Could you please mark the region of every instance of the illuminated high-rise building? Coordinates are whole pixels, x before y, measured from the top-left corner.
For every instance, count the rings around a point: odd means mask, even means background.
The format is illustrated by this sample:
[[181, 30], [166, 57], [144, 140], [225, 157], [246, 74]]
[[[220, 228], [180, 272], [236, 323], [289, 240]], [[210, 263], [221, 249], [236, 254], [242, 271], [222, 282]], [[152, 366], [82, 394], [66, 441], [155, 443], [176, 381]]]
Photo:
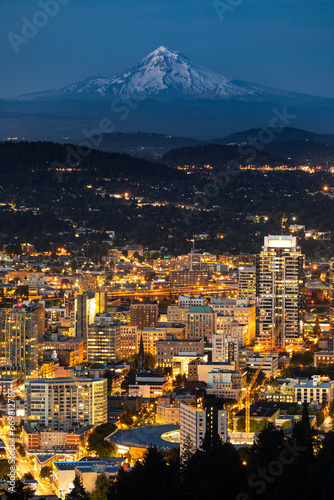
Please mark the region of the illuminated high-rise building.
[[217, 314], [211, 307], [207, 306], [193, 306], [189, 308], [186, 318], [187, 339], [193, 339], [204, 338], [206, 342], [210, 342], [212, 335], [216, 332], [217, 324]]
[[88, 326], [93, 323], [96, 314], [105, 312], [107, 307], [106, 294], [105, 292], [87, 292], [77, 295], [75, 302], [75, 336], [81, 338], [87, 338], [88, 334]]
[[188, 267], [190, 271], [201, 271], [201, 254], [197, 253], [193, 250], [192, 252], [188, 254]]
[[105, 363], [116, 362], [121, 359], [121, 325], [114, 321], [113, 315], [106, 313], [99, 313], [95, 316], [93, 324], [89, 325], [88, 332], [88, 340], [87, 344], [88, 358], [88, 363]]
[[44, 318], [44, 310], [41, 305], [31, 304], [25, 304], [11, 308], [0, 309], [0, 373], [2, 377], [17, 377], [21, 379], [38, 376], [38, 370], [39, 348], [41, 345], [45, 325]]
[[204, 391], [196, 391], [196, 402], [191, 404], [181, 402], [180, 407], [180, 450], [181, 456], [186, 450], [186, 446], [190, 444], [193, 451], [201, 449], [205, 436], [208, 441], [213, 442], [217, 433], [223, 442], [227, 441], [228, 434], [227, 421], [227, 411], [224, 407], [224, 400], [211, 395], [207, 395]]
[[25, 385], [25, 418], [28, 423], [37, 426], [46, 430], [63, 431], [81, 425], [98, 425], [107, 422], [107, 379], [94, 379], [81, 377], [73, 379], [66, 377], [67, 378], [39, 379], [26, 380]]
[[334, 259], [332, 259], [330, 264], [329, 285], [329, 292], [330, 306], [329, 310], [330, 330], [330, 334], [333, 338], [334, 334]]
[[157, 326], [158, 316], [158, 303], [134, 303], [130, 305], [131, 317], [131, 325], [136, 326], [140, 329], [143, 329], [147, 327], [151, 327], [155, 328]]
[[256, 267], [249, 265], [242, 265], [244, 266], [239, 266], [238, 271], [238, 299], [255, 299], [256, 291]]
[[279, 235], [265, 237], [261, 253], [257, 255], [256, 264], [257, 323], [257, 336], [261, 342], [266, 342], [270, 345], [273, 336], [279, 326], [285, 318], [284, 324], [276, 343], [283, 347], [293, 344], [300, 339], [302, 315], [304, 303], [305, 286], [304, 271], [304, 257], [298, 244], [296, 237]]

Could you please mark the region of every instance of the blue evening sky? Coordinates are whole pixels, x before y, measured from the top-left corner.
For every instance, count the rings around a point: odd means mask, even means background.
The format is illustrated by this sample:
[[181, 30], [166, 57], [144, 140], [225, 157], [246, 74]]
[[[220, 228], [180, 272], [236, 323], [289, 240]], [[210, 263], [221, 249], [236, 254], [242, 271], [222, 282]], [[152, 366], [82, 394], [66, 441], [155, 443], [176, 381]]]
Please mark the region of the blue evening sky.
[[[3, 0], [0, 7], [0, 97], [10, 97], [29, 92], [55, 88], [79, 81], [93, 75], [106, 76], [126, 70], [147, 54], [161, 45], [182, 52], [195, 62], [225, 75], [287, 90], [334, 98], [334, 0], [226, 0], [216, 1], [225, 12], [223, 21], [218, 15], [211, 0], [49, 0], [51, 3], [58, 2], [59, 11], [54, 17], [38, 17], [37, 13], [41, 10], [40, 4], [48, 0]], [[26, 19], [43, 23], [47, 25], [38, 28], [36, 33], [29, 39], [16, 39], [16, 53], [8, 37], [21, 36]]]

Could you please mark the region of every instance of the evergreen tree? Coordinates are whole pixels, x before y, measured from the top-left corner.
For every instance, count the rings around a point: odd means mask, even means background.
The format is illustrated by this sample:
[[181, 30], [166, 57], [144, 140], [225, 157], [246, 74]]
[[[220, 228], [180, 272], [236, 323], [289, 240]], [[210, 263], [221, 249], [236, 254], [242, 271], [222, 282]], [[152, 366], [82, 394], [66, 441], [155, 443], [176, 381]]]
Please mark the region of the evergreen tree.
[[21, 481], [19, 480], [15, 482], [14, 492], [8, 490], [4, 492], [3, 497], [4, 500], [28, 500], [34, 496], [35, 496], [35, 492], [27, 485], [26, 485]]
[[311, 427], [310, 423], [308, 407], [307, 403], [304, 403], [303, 407], [302, 416], [301, 420], [295, 423], [293, 427], [292, 438], [296, 440], [298, 444], [305, 447], [305, 457], [306, 453], [310, 458], [313, 454], [313, 448], [315, 444], [315, 431]]
[[278, 459], [283, 448], [284, 444], [284, 435], [282, 429], [277, 429], [272, 422], [268, 422], [266, 426], [262, 430], [257, 437], [251, 450], [249, 462], [250, 469], [254, 471], [261, 467], [267, 467], [270, 462]]
[[245, 470], [241, 463], [240, 458], [234, 446], [229, 443], [223, 443], [219, 435], [215, 433], [211, 436], [207, 432], [201, 450], [197, 450], [190, 458], [184, 467], [180, 491], [181, 491], [180, 498], [188, 500], [193, 499], [216, 498], [218, 492], [223, 493], [226, 500], [235, 499], [239, 493], [245, 491], [246, 485], [246, 479]]
[[108, 498], [109, 493], [110, 489], [110, 484], [104, 474], [101, 474], [97, 479], [95, 487], [95, 489], [91, 495], [89, 500], [107, 500]]
[[174, 487], [174, 479], [173, 474], [174, 468], [167, 465], [162, 453], [155, 447], [150, 447], [145, 453], [142, 462], [137, 461], [135, 467], [129, 471], [121, 471], [118, 475], [116, 481], [112, 486], [109, 498], [114, 500], [127, 500], [130, 498], [136, 498], [136, 500], [146, 500], [149, 498], [158, 498], [162, 500], [166, 500], [173, 497], [171, 492]]
[[65, 496], [65, 500], [89, 500], [90, 496], [87, 492], [83, 485], [79, 475], [76, 474], [73, 483], [73, 489]]
[[319, 337], [321, 336], [321, 329], [319, 319], [317, 315], [315, 322], [315, 324], [313, 328], [313, 332], [314, 336]]
[[329, 407], [329, 408], [328, 412], [331, 418], [334, 419], [334, 399], [330, 402]]
[[318, 494], [318, 498], [322, 500], [330, 500], [333, 498], [334, 486], [334, 432], [327, 433], [320, 450], [317, 456], [317, 462], [315, 470], [315, 477], [317, 477]]
[[314, 480], [314, 471], [316, 463], [314, 453], [314, 448], [316, 445], [315, 430], [311, 428], [307, 403], [303, 405], [302, 418], [293, 425], [292, 436], [288, 442], [289, 448], [295, 450], [291, 457], [291, 463], [285, 467], [283, 473], [277, 482], [279, 487], [274, 492], [286, 500], [304, 500], [313, 499], [317, 494], [317, 486]]

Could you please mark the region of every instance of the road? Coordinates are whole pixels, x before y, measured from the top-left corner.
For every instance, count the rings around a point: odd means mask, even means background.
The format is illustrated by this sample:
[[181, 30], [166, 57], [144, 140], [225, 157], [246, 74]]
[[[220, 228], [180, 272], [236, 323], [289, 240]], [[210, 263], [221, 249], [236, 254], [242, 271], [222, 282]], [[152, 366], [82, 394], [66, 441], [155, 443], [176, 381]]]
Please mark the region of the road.
[[238, 287], [235, 282], [231, 282], [231, 284], [227, 283], [222, 284], [218, 285], [208, 286], [195, 286], [157, 289], [153, 290], [115, 291], [108, 290], [107, 293], [109, 300], [115, 299], [121, 297], [134, 297], [138, 298], [143, 297], [155, 297], [177, 295], [184, 295], [193, 294], [208, 295], [230, 291], [236, 291]]
[[[17, 477], [21, 477], [27, 473], [31, 473], [38, 482], [37, 490], [36, 491], [37, 495], [44, 495], [48, 494], [49, 495], [53, 493], [49, 485], [49, 481], [43, 481], [39, 478], [37, 472], [32, 470], [32, 466], [26, 459], [21, 457], [16, 453]], [[8, 438], [3, 432], [0, 436], [6, 447], [7, 459], [11, 458], [10, 454], [8, 450]]]

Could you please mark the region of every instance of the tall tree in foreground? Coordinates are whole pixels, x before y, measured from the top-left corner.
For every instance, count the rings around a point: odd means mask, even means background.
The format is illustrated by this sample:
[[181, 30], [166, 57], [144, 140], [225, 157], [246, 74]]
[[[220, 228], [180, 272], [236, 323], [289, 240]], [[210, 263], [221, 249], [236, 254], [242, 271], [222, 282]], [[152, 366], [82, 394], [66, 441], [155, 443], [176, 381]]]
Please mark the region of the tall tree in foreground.
[[35, 494], [34, 490], [27, 485], [26, 485], [21, 481], [19, 480], [15, 482], [14, 492], [9, 490], [5, 491], [3, 495], [3, 499], [6, 500], [28, 500], [34, 496], [35, 496]]
[[146, 500], [150, 498], [162, 500], [166, 500], [174, 496], [172, 492], [174, 487], [174, 475], [175, 469], [167, 464], [161, 452], [155, 447], [151, 447], [145, 452], [142, 463], [138, 461], [132, 470], [126, 471], [121, 471], [118, 475], [116, 481], [112, 486], [109, 500], [127, 500], [134, 497], [137, 500]]
[[101, 474], [98, 478], [96, 482], [95, 489], [91, 495], [89, 500], [107, 500], [110, 492], [110, 484], [108, 480], [104, 474]]
[[65, 496], [65, 500], [89, 500], [90, 496], [89, 494], [84, 487], [82, 482], [79, 476], [78, 477], [77, 473], [73, 481], [73, 489]]

